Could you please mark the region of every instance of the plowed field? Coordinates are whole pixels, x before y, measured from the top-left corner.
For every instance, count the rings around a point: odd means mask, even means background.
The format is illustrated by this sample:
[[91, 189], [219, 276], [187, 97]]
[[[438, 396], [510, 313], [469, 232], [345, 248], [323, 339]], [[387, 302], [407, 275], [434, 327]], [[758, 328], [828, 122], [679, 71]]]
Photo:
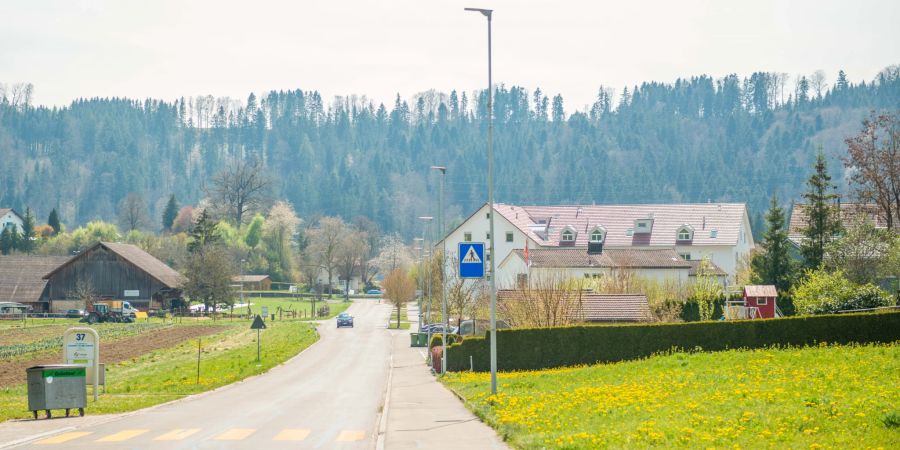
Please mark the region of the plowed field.
[[[131, 336], [108, 342], [101, 341], [101, 363], [110, 364], [136, 357], [153, 350], [175, 346], [184, 341], [217, 333], [224, 330], [228, 326], [207, 326], [176, 326], [154, 329], [136, 336]], [[18, 358], [0, 363], [0, 388], [25, 383], [26, 379], [26, 369], [34, 365], [60, 363], [62, 349], [55, 353], [41, 352], [40, 356], [33, 358]], [[59, 331], [60, 335], [65, 328], [48, 327], [38, 333], [42, 336], [49, 332]]]

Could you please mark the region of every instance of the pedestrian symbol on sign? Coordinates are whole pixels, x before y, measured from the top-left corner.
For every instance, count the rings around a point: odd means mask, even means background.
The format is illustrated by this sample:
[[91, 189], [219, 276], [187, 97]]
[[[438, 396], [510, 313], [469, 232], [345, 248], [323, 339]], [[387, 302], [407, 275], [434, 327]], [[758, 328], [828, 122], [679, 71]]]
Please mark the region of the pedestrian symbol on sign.
[[484, 268], [484, 243], [478, 243], [467, 242], [459, 244], [459, 274], [460, 278], [484, 278], [485, 269]]
[[470, 247], [463, 260], [464, 263], [480, 263], [483, 261], [479, 257], [474, 247]]

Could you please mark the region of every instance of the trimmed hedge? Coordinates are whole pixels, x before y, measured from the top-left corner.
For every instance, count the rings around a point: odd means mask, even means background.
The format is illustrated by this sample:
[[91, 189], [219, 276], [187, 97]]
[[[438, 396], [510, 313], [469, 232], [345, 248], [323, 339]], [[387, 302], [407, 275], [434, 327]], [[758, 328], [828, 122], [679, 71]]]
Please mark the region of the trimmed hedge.
[[[900, 340], [900, 312], [810, 316], [760, 320], [695, 322], [691, 323], [631, 325], [592, 325], [546, 328], [497, 330], [498, 369], [503, 371], [530, 370], [637, 359], [672, 350], [693, 350], [714, 351], [741, 348], [814, 345], [823, 342], [839, 344], [879, 342], [887, 343]], [[448, 371], [470, 370], [470, 357], [474, 371], [489, 371], [489, 340], [488, 335], [484, 338], [467, 338], [462, 342], [448, 347]]]

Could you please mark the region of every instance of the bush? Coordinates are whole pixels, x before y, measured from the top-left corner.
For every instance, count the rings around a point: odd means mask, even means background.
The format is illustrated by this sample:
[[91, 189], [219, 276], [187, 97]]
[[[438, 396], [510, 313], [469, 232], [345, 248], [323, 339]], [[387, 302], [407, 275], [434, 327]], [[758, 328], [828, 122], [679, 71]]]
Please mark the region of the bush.
[[891, 301], [889, 296], [875, 285], [869, 284], [861, 286], [856, 285], [846, 278], [841, 271], [830, 272], [823, 269], [806, 271], [805, 280], [794, 288], [793, 295], [794, 305], [798, 314], [826, 314], [844, 310], [849, 310], [871, 308], [890, 305]]
[[[431, 343], [430, 347], [435, 347], [442, 346], [442, 333], [432, 335]], [[450, 345], [462, 342], [463, 341], [463, 337], [459, 335], [453, 334], [448, 334], [448, 341]]]
[[[637, 359], [672, 350], [700, 350], [713, 351], [741, 348], [814, 345], [823, 342], [839, 344], [879, 342], [892, 342], [900, 340], [900, 312], [875, 313], [814, 316], [749, 320], [637, 325], [590, 325], [548, 328], [497, 330], [498, 366], [500, 370], [534, 370], [557, 367]], [[474, 371], [489, 371], [489, 340], [485, 338], [467, 338], [462, 343], [450, 345], [448, 351], [448, 370], [468, 370], [471, 356]]]

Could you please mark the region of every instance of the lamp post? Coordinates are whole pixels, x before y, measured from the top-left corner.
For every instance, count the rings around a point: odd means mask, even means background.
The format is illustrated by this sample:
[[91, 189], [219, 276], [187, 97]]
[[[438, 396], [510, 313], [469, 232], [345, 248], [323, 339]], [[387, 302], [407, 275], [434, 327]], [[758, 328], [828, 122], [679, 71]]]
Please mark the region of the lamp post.
[[491, 380], [491, 393], [496, 395], [497, 389], [496, 305], [495, 263], [494, 246], [495, 236], [494, 232], [493, 165], [493, 138], [492, 73], [491, 28], [493, 10], [488, 9], [470, 8], [465, 8], [466, 11], [478, 12], [487, 18], [488, 32], [488, 96], [487, 107], [488, 129], [487, 149], [488, 169], [488, 194], [489, 216], [489, 229], [490, 237], [489, 242], [490, 274], [490, 356]]
[[440, 171], [440, 184], [438, 206], [438, 236], [441, 240], [442, 244], [441, 253], [441, 310], [443, 326], [442, 335], [442, 344], [444, 348], [442, 355], [441, 373], [444, 374], [446, 370], [447, 346], [447, 330], [449, 323], [447, 316], [446, 289], [446, 270], [445, 266], [446, 256], [446, 239], [444, 235], [444, 219], [443, 198], [444, 178], [446, 174], [446, 166], [431, 166], [431, 169]]
[[[417, 252], [417, 258], [419, 263], [417, 281], [417, 289], [419, 292], [417, 304], [418, 306], [418, 328], [421, 329], [423, 324], [422, 321], [422, 305], [423, 301], [422, 296], [423, 291], [422, 284], [423, 279], [421, 274], [423, 265], [422, 262], [422, 251], [425, 243], [423, 242], [414, 248]], [[414, 238], [414, 242], [424, 241], [424, 238]]]
[[427, 259], [430, 254], [429, 250], [429, 239], [428, 239], [431, 223], [433, 220], [433, 216], [421, 216], [417, 218], [423, 221], [423, 234], [422, 271], [420, 275], [422, 277], [422, 287], [423, 299], [424, 301], [427, 286], [428, 290], [428, 302], [426, 305], [426, 316], [430, 323], [431, 316], [430, 312], [431, 294], [431, 284], [430, 275], [426, 282], [426, 272], [430, 273], [431, 268], [430, 263], [426, 264]]

